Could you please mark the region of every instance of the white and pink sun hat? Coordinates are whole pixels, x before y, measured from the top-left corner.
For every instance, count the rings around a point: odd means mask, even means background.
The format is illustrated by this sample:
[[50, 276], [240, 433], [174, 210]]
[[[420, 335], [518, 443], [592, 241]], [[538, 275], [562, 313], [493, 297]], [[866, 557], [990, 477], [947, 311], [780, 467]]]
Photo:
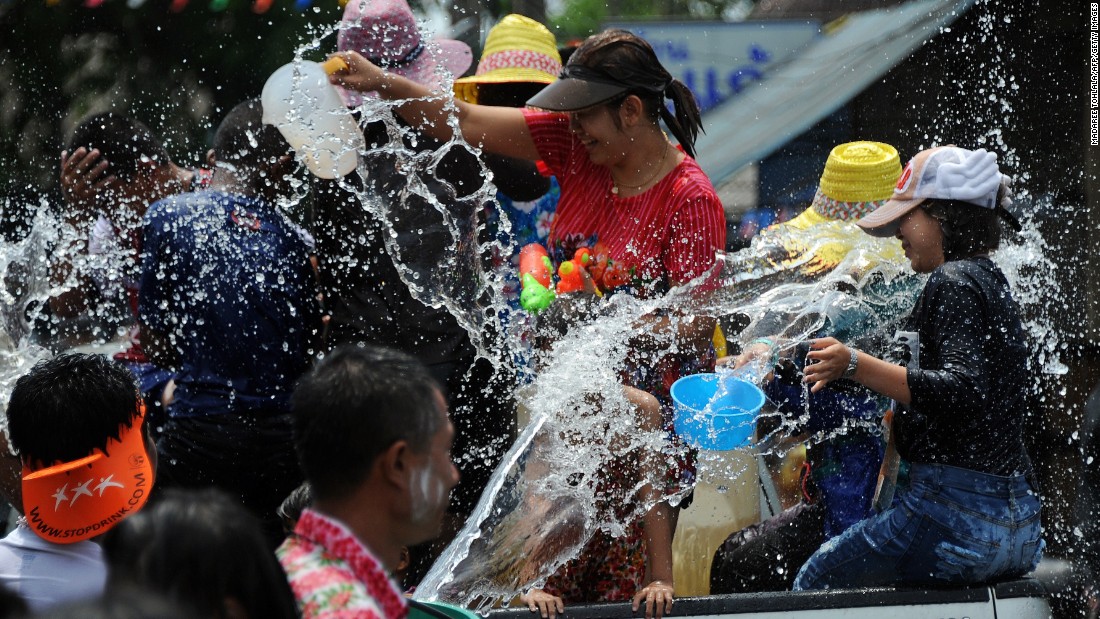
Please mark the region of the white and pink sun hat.
[[994, 210], [1014, 228], [1018, 229], [1019, 224], [1006, 208], [1011, 202], [1010, 178], [1000, 172], [996, 154], [982, 149], [970, 150], [951, 145], [922, 150], [908, 162], [899, 179], [892, 197], [884, 204], [858, 221], [857, 225], [873, 236], [885, 237], [894, 236], [902, 217], [927, 200], [955, 200]]
[[[460, 78], [473, 64], [472, 51], [468, 45], [460, 41], [440, 38], [423, 40], [417, 21], [406, 0], [351, 0], [346, 5], [337, 39], [338, 51], [356, 51], [378, 66], [390, 72], [401, 75], [437, 92], [443, 89], [444, 71]], [[347, 107], [356, 107], [362, 103], [365, 94], [337, 87]]]

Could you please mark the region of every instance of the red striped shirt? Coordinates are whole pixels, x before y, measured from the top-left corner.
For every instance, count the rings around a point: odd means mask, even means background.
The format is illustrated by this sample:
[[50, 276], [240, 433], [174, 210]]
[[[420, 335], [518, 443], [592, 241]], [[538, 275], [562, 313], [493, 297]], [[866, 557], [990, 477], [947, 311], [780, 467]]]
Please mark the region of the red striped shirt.
[[589, 245], [598, 240], [607, 246], [612, 260], [636, 268], [635, 274], [654, 292], [658, 281], [666, 287], [686, 282], [707, 270], [716, 261], [716, 251], [724, 249], [726, 238], [724, 210], [710, 181], [692, 158], [688, 157], [650, 189], [636, 196], [618, 197], [611, 193], [613, 182], [609, 168], [591, 163], [585, 149], [569, 128], [568, 114], [524, 111], [530, 133], [541, 156], [559, 180], [561, 193], [549, 242], [551, 246], [573, 244], [579, 239]]

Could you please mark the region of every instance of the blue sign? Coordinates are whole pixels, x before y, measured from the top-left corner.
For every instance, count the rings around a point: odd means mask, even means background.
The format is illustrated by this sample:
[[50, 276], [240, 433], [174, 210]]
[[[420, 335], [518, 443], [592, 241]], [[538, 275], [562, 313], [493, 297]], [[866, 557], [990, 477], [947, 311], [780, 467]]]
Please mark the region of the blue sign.
[[760, 80], [768, 69], [808, 44], [821, 34], [819, 22], [783, 20], [779, 21], [719, 22], [616, 22], [607, 25], [632, 31], [647, 40], [654, 48], [665, 67], [692, 90], [703, 110], [709, 109], [738, 94], [751, 84]]

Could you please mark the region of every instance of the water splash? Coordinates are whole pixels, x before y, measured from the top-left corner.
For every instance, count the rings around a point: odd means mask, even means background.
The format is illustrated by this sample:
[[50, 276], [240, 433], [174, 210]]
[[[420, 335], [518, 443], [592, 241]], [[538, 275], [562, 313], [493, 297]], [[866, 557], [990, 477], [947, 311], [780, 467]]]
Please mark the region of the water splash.
[[[50, 351], [38, 343], [34, 336], [32, 320], [37, 312], [47, 301], [53, 291], [49, 285], [48, 262], [49, 248], [58, 245], [60, 225], [50, 214], [46, 202], [41, 200], [27, 235], [20, 241], [5, 245], [0, 253], [0, 352], [0, 432], [7, 434], [7, 419], [4, 413], [15, 380], [26, 372], [36, 363], [51, 356]], [[0, 204], [0, 217], [5, 209], [6, 204]]]
[[575, 556], [598, 530], [617, 537], [661, 500], [675, 505], [691, 487], [666, 479], [684, 453], [684, 448], [669, 443], [664, 429], [646, 419], [625, 396], [621, 375], [630, 356], [627, 333], [637, 318], [658, 305], [622, 296], [611, 301], [606, 314], [567, 334], [541, 355], [548, 362], [523, 391], [522, 403], [532, 420], [494, 475], [473, 516], [417, 589], [416, 600], [439, 600], [483, 610], [541, 584], [562, 565]]

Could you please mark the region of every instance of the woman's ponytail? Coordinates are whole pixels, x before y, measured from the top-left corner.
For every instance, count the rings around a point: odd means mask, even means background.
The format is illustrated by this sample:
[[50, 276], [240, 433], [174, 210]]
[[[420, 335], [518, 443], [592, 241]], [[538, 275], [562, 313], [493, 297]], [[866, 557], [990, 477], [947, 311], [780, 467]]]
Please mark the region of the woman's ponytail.
[[694, 158], [696, 154], [695, 147], [695, 142], [702, 128], [701, 112], [693, 94], [685, 84], [678, 80], [673, 78], [665, 90], [666, 95], [672, 102], [675, 113], [670, 112], [664, 102], [660, 102], [660, 116], [688, 155]]

